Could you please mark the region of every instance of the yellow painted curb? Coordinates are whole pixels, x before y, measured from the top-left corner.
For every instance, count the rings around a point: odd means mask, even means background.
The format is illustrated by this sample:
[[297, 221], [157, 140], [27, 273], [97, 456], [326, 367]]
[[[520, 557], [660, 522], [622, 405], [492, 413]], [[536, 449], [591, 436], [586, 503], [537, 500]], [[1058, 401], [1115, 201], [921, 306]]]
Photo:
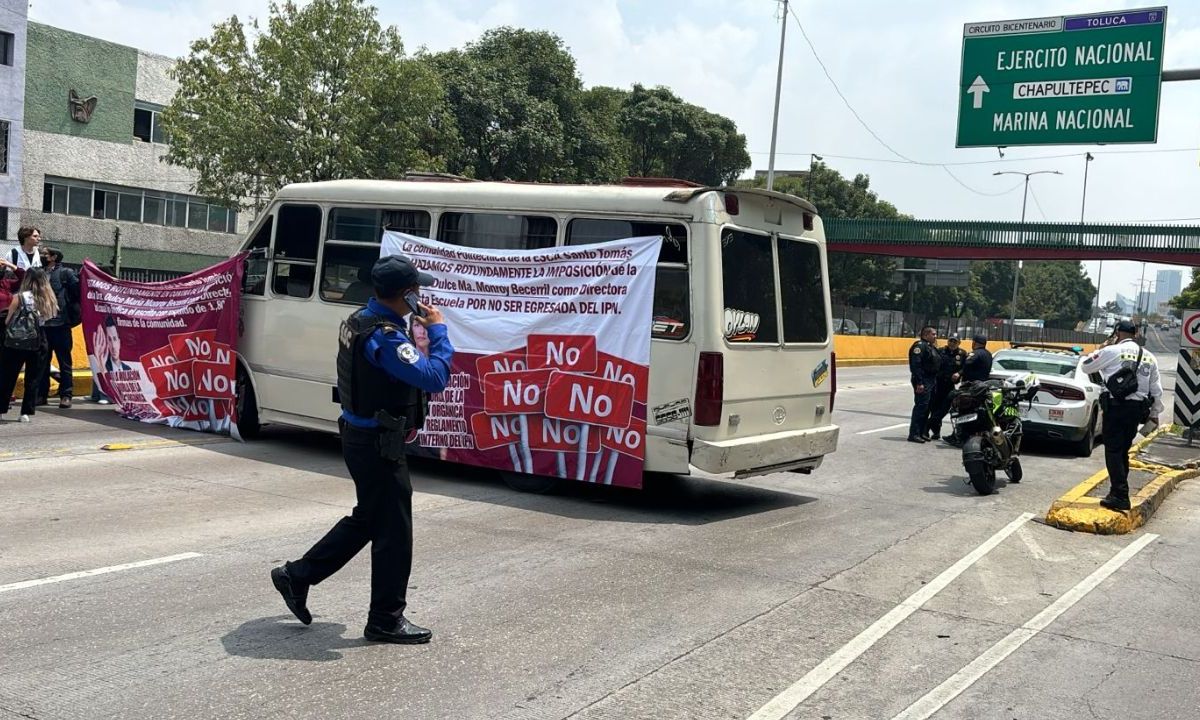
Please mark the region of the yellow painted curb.
[[1107, 470], [1100, 470], [1068, 491], [1053, 503], [1046, 516], [1047, 524], [1063, 529], [1098, 534], [1126, 534], [1144, 525], [1174, 488], [1183, 480], [1200, 476], [1200, 469], [1173, 470], [1166, 467], [1134, 460], [1134, 456], [1166, 429], [1161, 428], [1130, 448], [1130, 468], [1157, 473], [1156, 477], [1131, 497], [1132, 510], [1124, 513], [1116, 512], [1100, 505], [1099, 498], [1089, 497], [1089, 493], [1108, 479]]

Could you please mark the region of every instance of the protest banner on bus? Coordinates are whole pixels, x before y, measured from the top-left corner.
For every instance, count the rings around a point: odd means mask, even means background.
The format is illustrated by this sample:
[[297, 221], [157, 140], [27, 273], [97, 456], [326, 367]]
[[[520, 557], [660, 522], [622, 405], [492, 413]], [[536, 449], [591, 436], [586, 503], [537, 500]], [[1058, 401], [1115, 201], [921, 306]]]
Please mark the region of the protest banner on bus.
[[449, 387], [431, 398], [429, 413], [414, 452], [479, 466], [629, 487], [640, 487], [645, 458], [646, 409], [655, 272], [662, 237], [636, 237], [595, 245], [516, 251], [459, 247], [387, 230], [383, 235], [382, 255], [402, 253], [437, 280], [432, 287], [424, 288], [422, 301], [443, 311], [456, 350]]
[[240, 292], [244, 256], [238, 256], [176, 280], [149, 283], [120, 280], [105, 273], [89, 260], [85, 262], [81, 275], [82, 315], [87, 354], [94, 381], [124, 416], [142, 421], [211, 432], [234, 432], [235, 362], [238, 331]]

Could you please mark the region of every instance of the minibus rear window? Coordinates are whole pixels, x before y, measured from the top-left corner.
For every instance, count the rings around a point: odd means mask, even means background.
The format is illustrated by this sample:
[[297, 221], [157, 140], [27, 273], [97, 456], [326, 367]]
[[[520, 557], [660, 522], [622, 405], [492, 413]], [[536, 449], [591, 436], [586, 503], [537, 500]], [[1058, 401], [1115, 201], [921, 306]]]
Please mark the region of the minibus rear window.
[[778, 255], [784, 336], [785, 343], [824, 343], [827, 337], [825, 298], [820, 251], [815, 243], [779, 237], [778, 242]]
[[725, 338], [732, 343], [758, 343], [775, 344], [779, 343], [776, 306], [774, 261], [771, 236], [759, 235], [727, 228], [721, 235], [724, 303], [722, 324]]

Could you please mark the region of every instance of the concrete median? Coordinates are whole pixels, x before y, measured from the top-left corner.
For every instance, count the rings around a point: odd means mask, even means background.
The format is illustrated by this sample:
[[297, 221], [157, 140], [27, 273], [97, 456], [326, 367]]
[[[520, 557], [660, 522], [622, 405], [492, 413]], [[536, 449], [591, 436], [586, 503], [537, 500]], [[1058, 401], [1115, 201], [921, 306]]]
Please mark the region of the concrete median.
[[1098, 503], [1105, 493], [1103, 487], [1108, 479], [1107, 470], [1101, 470], [1073, 488], [1053, 503], [1046, 516], [1047, 524], [1067, 530], [1105, 534], [1126, 534], [1144, 525], [1181, 481], [1200, 476], [1200, 447], [1190, 448], [1179, 435], [1161, 429], [1133, 446], [1130, 451], [1130, 466], [1131, 510], [1122, 513], [1106, 509]]
[[[834, 349], [837, 355], [837, 364], [842, 367], [896, 365], [905, 365], [908, 361], [908, 350], [916, 338], [899, 338], [845, 335], [836, 335], [834, 339]], [[1045, 343], [1045, 345], [1061, 348], [1065, 350], [1077, 347], [1081, 348], [1083, 353], [1090, 353], [1099, 346], [1091, 344]], [[1007, 341], [993, 341], [987, 345], [992, 352], [1011, 346]], [[970, 351], [970, 339], [964, 339], [963, 347]]]

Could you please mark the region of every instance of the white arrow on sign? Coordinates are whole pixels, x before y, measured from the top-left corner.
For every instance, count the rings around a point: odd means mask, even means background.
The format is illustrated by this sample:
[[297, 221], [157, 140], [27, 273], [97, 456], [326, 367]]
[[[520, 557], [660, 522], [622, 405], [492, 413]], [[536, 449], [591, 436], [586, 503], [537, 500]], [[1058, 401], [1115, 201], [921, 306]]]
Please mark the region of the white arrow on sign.
[[973, 108], [978, 109], [982, 107], [983, 93], [990, 92], [990, 89], [981, 76], [977, 76], [973, 83], [968, 87], [967, 93], [973, 95]]

